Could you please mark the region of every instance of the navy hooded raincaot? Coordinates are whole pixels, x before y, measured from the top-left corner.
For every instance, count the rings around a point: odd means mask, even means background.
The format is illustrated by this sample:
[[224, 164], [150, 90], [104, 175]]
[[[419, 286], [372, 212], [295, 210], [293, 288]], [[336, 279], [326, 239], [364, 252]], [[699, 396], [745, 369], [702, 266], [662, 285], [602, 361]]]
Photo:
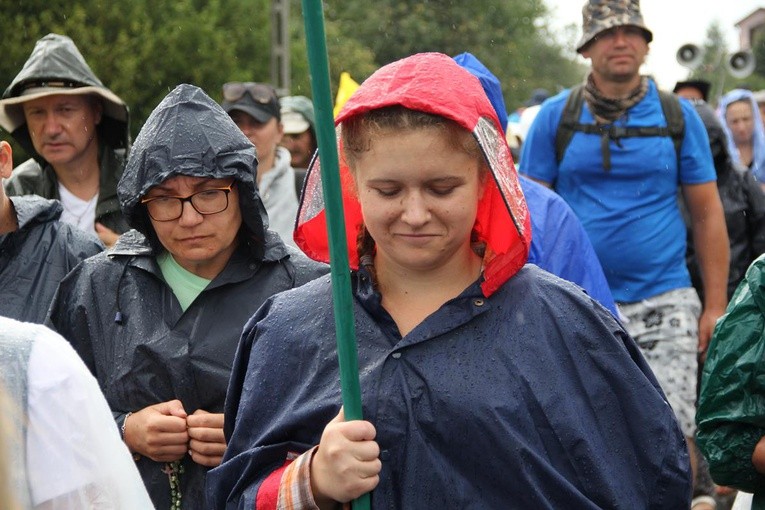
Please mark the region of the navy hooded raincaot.
[[[336, 119], [338, 123], [363, 112], [395, 104], [448, 117], [475, 134], [492, 173], [479, 202], [474, 234], [486, 247], [482, 277], [402, 337], [365, 267], [352, 273], [363, 417], [374, 425], [382, 464], [379, 484], [370, 495], [373, 509], [687, 509], [690, 505], [690, 469], [684, 438], [655, 379], [632, 340], [608, 311], [577, 287], [532, 265], [521, 267], [528, 251], [528, 214], [504, 140], [495, 114], [476, 79], [443, 54], [420, 54], [383, 67], [363, 84]], [[325, 277], [270, 299], [247, 325], [235, 362], [226, 403], [225, 430], [229, 443], [222, 465], [209, 473], [207, 491], [209, 508], [276, 509], [283, 465], [319, 443], [324, 426], [337, 415], [341, 401], [330, 278]], [[311, 202], [321, 196], [312, 192], [316, 166], [308, 174], [297, 234], [298, 245], [321, 258], [326, 244], [318, 233], [305, 230], [321, 224], [322, 207]], [[358, 201], [346, 185], [343, 198], [346, 227], [351, 235], [359, 228]]]

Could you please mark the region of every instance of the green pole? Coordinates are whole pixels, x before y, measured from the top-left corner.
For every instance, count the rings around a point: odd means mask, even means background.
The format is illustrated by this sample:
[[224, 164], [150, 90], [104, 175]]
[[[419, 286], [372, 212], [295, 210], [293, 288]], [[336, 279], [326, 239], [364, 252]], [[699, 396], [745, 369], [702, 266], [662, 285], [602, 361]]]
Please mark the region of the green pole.
[[[316, 120], [316, 132], [321, 162], [321, 173], [329, 240], [335, 325], [343, 404], [346, 421], [363, 419], [351, 288], [349, 263], [347, 252], [338, 158], [336, 142], [323, 11], [321, 0], [302, 0], [311, 83]], [[370, 510], [370, 497], [368, 493], [353, 501], [353, 510]]]

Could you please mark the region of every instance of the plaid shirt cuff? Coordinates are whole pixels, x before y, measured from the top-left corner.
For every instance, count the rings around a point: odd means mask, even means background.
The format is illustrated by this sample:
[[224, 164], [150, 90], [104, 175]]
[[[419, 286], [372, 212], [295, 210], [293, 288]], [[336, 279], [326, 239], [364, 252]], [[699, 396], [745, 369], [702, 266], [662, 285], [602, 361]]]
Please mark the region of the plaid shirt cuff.
[[317, 447], [314, 447], [298, 457], [285, 469], [280, 482], [277, 506], [277, 510], [319, 510], [315, 503], [311, 489], [310, 468], [312, 459]]

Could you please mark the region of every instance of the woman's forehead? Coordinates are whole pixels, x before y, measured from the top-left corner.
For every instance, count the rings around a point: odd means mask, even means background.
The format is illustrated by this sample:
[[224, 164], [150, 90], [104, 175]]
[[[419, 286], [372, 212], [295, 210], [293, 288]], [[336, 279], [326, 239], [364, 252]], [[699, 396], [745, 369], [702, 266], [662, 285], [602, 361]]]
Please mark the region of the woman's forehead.
[[222, 179], [218, 178], [199, 177], [182, 175], [175, 175], [165, 180], [159, 184], [151, 188], [148, 192], [170, 192], [178, 190], [192, 190], [203, 189], [208, 187], [212, 187], [226, 185], [230, 182], [229, 178]]

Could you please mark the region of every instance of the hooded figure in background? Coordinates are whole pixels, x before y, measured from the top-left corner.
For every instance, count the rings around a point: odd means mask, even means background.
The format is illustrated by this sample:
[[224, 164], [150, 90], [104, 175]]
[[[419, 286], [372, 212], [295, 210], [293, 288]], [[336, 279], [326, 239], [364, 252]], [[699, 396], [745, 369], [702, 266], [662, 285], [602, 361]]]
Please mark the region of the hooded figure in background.
[[748, 167], [761, 186], [765, 186], [765, 128], [762, 121], [759, 107], [751, 91], [744, 89], [734, 89], [723, 96], [718, 105], [717, 113], [727, 137], [728, 152], [735, 163]]
[[255, 183], [257, 162], [254, 148], [224, 111], [199, 88], [183, 84], [172, 91], [151, 114], [135, 142], [118, 189], [122, 209], [133, 230], [121, 236], [114, 248], [79, 265], [62, 283], [50, 309], [49, 323], [69, 341], [99, 381], [126, 443], [132, 452], [156, 508], [206, 508], [201, 494], [207, 469], [219, 463], [225, 444], [222, 431], [224, 398], [235, 351], [244, 323], [270, 295], [300, 285], [328, 271], [326, 267], [285, 246], [276, 233], [268, 230], [267, 216]]
[[4, 92], [0, 101], [0, 126], [10, 133], [32, 158], [15, 169], [12, 176], [5, 184], [8, 195], [37, 195], [61, 200], [64, 206], [63, 221], [97, 234], [107, 246], [112, 245], [118, 235], [126, 231], [128, 226], [120, 210], [116, 188], [123, 169], [125, 155], [129, 145], [129, 118], [127, 105], [97, 78], [71, 39], [57, 34], [48, 34], [37, 42], [32, 53], [19, 73]]
[[[765, 251], [765, 194], [750, 170], [735, 162], [729, 153], [728, 139], [720, 122], [711, 107], [703, 101], [694, 101], [693, 104], [707, 131], [717, 176], [717, 184], [724, 211], [730, 246], [730, 263], [727, 292], [729, 301], [750, 264]], [[688, 230], [688, 238], [686, 258], [692, 283], [703, 300], [704, 293], [703, 284], [695, 252], [689, 214], [684, 206], [683, 212]]]
[[[312, 508], [312, 503], [346, 502], [370, 490], [372, 508], [568, 508], [689, 508], [690, 496], [689, 462], [682, 432], [637, 347], [609, 312], [579, 288], [526, 262], [530, 243], [530, 220], [500, 123], [478, 80], [446, 55], [426, 52], [386, 65], [362, 83], [335, 120], [341, 131], [341, 179], [351, 278], [364, 420], [345, 421], [342, 413], [330, 277], [322, 277], [298, 289], [270, 298], [247, 325], [236, 359], [226, 403], [226, 435], [229, 440], [223, 463], [208, 475], [208, 507], [237, 509]], [[303, 251], [318, 260], [327, 259], [326, 220], [317, 158], [309, 168], [295, 238]]]
[[[599, 261], [590, 241], [579, 220], [564, 200], [551, 190], [520, 174], [518, 179], [529, 209], [532, 229], [532, 238], [528, 261], [562, 278], [577, 284], [618, 317], [618, 313], [611, 292]], [[486, 94], [497, 114], [501, 125], [507, 126], [507, 115], [500, 83], [497, 77], [473, 55], [469, 53], [463, 53], [453, 58], [457, 63], [479, 79]]]

